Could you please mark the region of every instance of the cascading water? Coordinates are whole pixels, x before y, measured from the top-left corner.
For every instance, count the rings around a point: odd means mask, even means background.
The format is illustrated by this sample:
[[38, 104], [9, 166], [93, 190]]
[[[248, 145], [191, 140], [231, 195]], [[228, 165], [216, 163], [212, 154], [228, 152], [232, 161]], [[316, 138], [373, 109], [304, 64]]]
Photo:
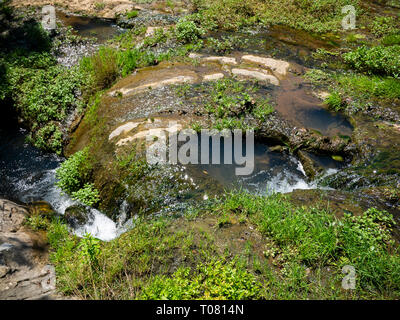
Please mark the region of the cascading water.
[[[0, 186], [0, 196], [24, 202], [45, 201], [49, 203], [58, 214], [64, 214], [67, 208], [79, 204], [63, 193], [56, 185], [56, 170], [64, 160], [54, 155], [43, 153], [25, 141], [25, 131], [21, 129], [1, 133], [0, 138], [0, 162], [1, 170], [0, 175], [2, 182]], [[301, 163], [291, 155], [271, 151], [267, 145], [256, 143], [255, 148], [255, 169], [252, 175], [244, 177], [237, 177], [234, 172], [236, 167], [232, 165], [191, 165], [186, 167], [188, 178], [195, 181], [199, 174], [206, 172], [208, 176], [227, 188], [240, 187], [251, 192], [263, 194], [274, 192], [288, 193], [296, 189], [312, 189], [317, 187], [315, 183], [309, 183]], [[127, 203], [123, 202], [120, 208], [120, 215], [117, 222], [115, 222], [99, 211], [93, 208], [89, 209], [89, 218], [87, 223], [72, 230], [76, 235], [81, 236], [88, 232], [101, 240], [108, 241], [119, 236], [132, 226], [134, 219], [126, 220], [128, 207]], [[325, 168], [328, 175], [337, 172], [332, 163]]]
[[[24, 130], [13, 131], [4, 133], [0, 137], [0, 164], [1, 170], [0, 175], [2, 183], [0, 187], [0, 196], [28, 203], [28, 202], [39, 201], [43, 200], [49, 203], [57, 213], [64, 214], [66, 209], [71, 206], [78, 203], [60, 191], [55, 185], [56, 179], [56, 169], [63, 160], [55, 155], [45, 154], [29, 144], [25, 142], [25, 134]], [[100, 239], [106, 241], [112, 240], [126, 230], [122, 223], [116, 223], [96, 209], [90, 209], [90, 213], [88, 223], [72, 231], [79, 236], [83, 236], [87, 232]]]

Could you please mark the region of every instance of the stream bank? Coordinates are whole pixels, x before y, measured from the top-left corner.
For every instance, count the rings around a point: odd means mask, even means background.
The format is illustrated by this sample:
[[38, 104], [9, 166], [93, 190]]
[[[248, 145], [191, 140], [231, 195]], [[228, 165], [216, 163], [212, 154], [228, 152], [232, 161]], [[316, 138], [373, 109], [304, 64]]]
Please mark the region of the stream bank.
[[[331, 217], [338, 216], [356, 235], [358, 226], [370, 222], [370, 217], [381, 224], [370, 227], [386, 239], [388, 227], [383, 213], [367, 210], [372, 207], [393, 212], [398, 223], [398, 201], [393, 191], [397, 182], [397, 145], [390, 142], [388, 135], [398, 142], [396, 118], [383, 115], [379, 121], [371, 121], [359, 116], [327, 110], [319, 97], [324, 96], [324, 86], [315, 88], [302, 77], [316, 63], [307, 57], [317, 47], [336, 49], [339, 44], [310, 38], [290, 29], [276, 27], [268, 32], [269, 37], [274, 33], [279, 50], [258, 44], [256, 49], [237, 47], [229, 53], [216, 52], [220, 47], [168, 57], [162, 63], [158, 59], [175, 39], [157, 42], [158, 32], [147, 33], [147, 29], [140, 34], [137, 49], [147, 48], [153, 56], [149, 67], [134, 68], [102, 93], [83, 115], [78, 116], [69, 128], [65, 154], [72, 160], [77, 152], [87, 150], [90, 167], [87, 183], [91, 183], [100, 193], [99, 210], [85, 207], [64, 194], [55, 185], [55, 170], [64, 159], [40, 153], [23, 143], [24, 132], [14, 133], [17, 139], [5, 145], [4, 161], [9, 184], [2, 186], [2, 191], [30, 203], [39, 200], [49, 201], [58, 216], [65, 218], [79, 238], [66, 235], [65, 242], [69, 245], [59, 244], [60, 250], [65, 250], [66, 261], [55, 260], [59, 266], [68, 261], [69, 275], [59, 271], [63, 289], [70, 294], [89, 280], [91, 275], [76, 273], [78, 265], [73, 263], [78, 257], [69, 249], [87, 241], [86, 231], [102, 240], [99, 258], [109, 269], [100, 270], [105, 280], [123, 279], [131, 283], [131, 275], [143, 283], [129, 288], [129, 294], [120, 290], [113, 297], [137, 297], [137, 291], [152, 296], [146, 278], [150, 271], [179, 278], [181, 265], [193, 267], [208, 260], [200, 255], [208, 236], [216, 241], [216, 248], [211, 245], [207, 255], [221, 257], [226, 248], [232, 256], [244, 254], [247, 245], [265, 249], [252, 252], [249, 259], [258, 258], [249, 264], [243, 279], [252, 279], [247, 272], [264, 275], [256, 260], [266, 268], [271, 262], [275, 271], [283, 276], [300, 271], [298, 280], [311, 284], [321, 270], [317, 266], [316, 259], [329, 269], [337, 263], [359, 263], [351, 250], [352, 243], [342, 234], [341, 223]], [[233, 166], [150, 166], [145, 163], [146, 134], [152, 129], [161, 132], [178, 132], [186, 128], [211, 128], [253, 128], [256, 132], [256, 172], [247, 179], [238, 180], [232, 179]], [[332, 249], [328, 258], [311, 245], [321, 240], [306, 233], [290, 239], [289, 244], [280, 242], [278, 229], [262, 223], [263, 219], [274, 219], [274, 215], [306, 229], [319, 225], [316, 216], [334, 231]], [[84, 298], [111, 297], [105, 292], [91, 291], [90, 285], [80, 293]], [[265, 197], [270, 192], [288, 193], [294, 208], [283, 198]], [[160, 259], [150, 265], [144, 252], [161, 252]], [[237, 186], [261, 197], [236, 194]], [[368, 176], [363, 180], [352, 174], [355, 168]], [[375, 234], [362, 234], [366, 247]], [[344, 256], [336, 246], [344, 241], [347, 246]], [[96, 270], [95, 261], [85, 260], [91, 270]], [[310, 252], [305, 251], [298, 241], [309, 244]], [[115, 247], [127, 254], [114, 257]], [[196, 242], [181, 233], [186, 231], [196, 238]], [[282, 229], [289, 233], [291, 226], [289, 222]], [[335, 274], [328, 273], [328, 279], [336, 281]], [[241, 268], [236, 266], [226, 274], [234, 273]], [[391, 286], [390, 279], [385, 278], [387, 289]], [[228, 189], [222, 198], [218, 197], [223, 189]], [[391, 255], [387, 263], [397, 262]], [[123, 36], [113, 42], [122, 44]], [[180, 252], [178, 243], [186, 243]], [[219, 199], [226, 199], [226, 204], [218, 203]], [[118, 270], [110, 276], [108, 270]], [[220, 268], [212, 263], [207, 267]], [[346, 187], [352, 191], [339, 191]], [[352, 104], [349, 97], [344, 102]], [[248, 298], [257, 296], [250, 292]], [[174, 120], [175, 127], [168, 126]], [[373, 157], [372, 166], [367, 163]], [[95, 42], [92, 53], [97, 50]]]

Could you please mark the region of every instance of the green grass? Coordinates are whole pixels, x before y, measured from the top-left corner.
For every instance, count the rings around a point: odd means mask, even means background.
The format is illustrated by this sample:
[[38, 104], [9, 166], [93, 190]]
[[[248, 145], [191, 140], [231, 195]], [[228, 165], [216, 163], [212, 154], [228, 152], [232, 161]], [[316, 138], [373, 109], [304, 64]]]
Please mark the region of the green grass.
[[334, 78], [342, 88], [347, 89], [349, 93], [352, 91], [356, 92], [360, 95], [371, 98], [372, 97], [376, 97], [386, 99], [400, 99], [400, 80], [395, 79], [376, 76], [370, 76], [362, 75], [350, 74], [348, 75], [338, 75]]
[[330, 108], [336, 111], [337, 112], [343, 109], [345, 106], [343, 103], [342, 98], [338, 92], [333, 92], [325, 99], [324, 103]]
[[393, 35], [388, 35], [382, 38], [381, 43], [382, 45], [389, 46], [396, 45], [400, 45], [400, 34], [391, 34]]
[[264, 95], [257, 94], [257, 86], [253, 85], [247, 86], [241, 82], [233, 79], [228, 78], [214, 81], [209, 88], [204, 86], [197, 89], [207, 92], [209, 96], [205, 100], [203, 107], [205, 113], [212, 117], [213, 121], [213, 127], [218, 130], [229, 129], [250, 129], [250, 125], [246, 124], [246, 119], [250, 117], [263, 123], [274, 110], [269, 101]]
[[391, 234], [391, 229], [394, 225], [394, 220], [390, 214], [374, 209], [367, 210], [362, 216], [345, 215], [343, 219], [337, 219], [326, 210], [313, 208], [295, 207], [279, 195], [268, 198], [258, 196], [254, 196], [244, 193], [231, 193], [226, 197], [218, 210], [222, 212], [233, 212], [244, 214], [257, 225], [262, 234], [274, 241], [278, 250], [289, 257], [290, 263], [296, 263], [300, 266], [304, 265], [317, 270], [328, 265], [339, 273], [343, 265], [351, 265], [355, 267], [357, 274], [357, 291], [361, 294], [383, 295], [392, 294], [397, 297], [400, 293], [400, 268], [398, 264], [400, 257]]
[[207, 29], [237, 30], [242, 27], [253, 26], [258, 24], [267, 25], [284, 25], [303, 30], [320, 33], [325, 32], [341, 30], [341, 22], [344, 15], [340, 12], [345, 5], [354, 5], [357, 10], [359, 1], [336, 0], [273, 0], [269, 1], [253, 0], [198, 0], [196, 4], [197, 13], [191, 17], [197, 23]]
[[128, 12], [126, 15], [127, 18], [129, 19], [136, 18], [139, 14], [140, 13], [136, 10], [131, 10], [133, 11]]
[[371, 31], [376, 37], [380, 37], [388, 35], [392, 35], [398, 33], [399, 33], [400, 29], [398, 28], [399, 24], [397, 23], [395, 18], [391, 16], [379, 16], [374, 18], [373, 22], [371, 24]]
[[[320, 70], [312, 70], [307, 73], [305, 77], [316, 85], [323, 85], [328, 87], [331, 93], [325, 101], [330, 108], [336, 111], [345, 110], [349, 107], [355, 107], [355, 110], [362, 110], [370, 103], [378, 101], [386, 103], [391, 103], [395, 100], [400, 99], [400, 80], [390, 77], [352, 73], [340, 73], [324, 72]], [[347, 102], [346, 98], [351, 98]]]
[[[81, 239], [71, 236], [63, 223], [57, 220], [48, 220], [46, 228], [51, 248], [51, 260], [56, 266], [59, 291], [90, 299], [365, 299], [400, 298], [400, 258], [397, 246], [392, 237], [393, 218], [387, 212], [370, 209], [360, 216], [346, 215], [339, 220], [327, 208], [315, 207], [296, 207], [283, 195], [274, 195], [269, 197], [257, 196], [242, 192], [231, 192], [216, 200], [203, 202], [196, 209], [188, 208], [186, 218], [164, 218], [140, 219], [132, 229], [119, 238], [107, 243], [99, 242], [88, 235]], [[252, 232], [258, 242], [247, 241], [238, 250], [222, 232], [243, 228], [243, 233], [250, 226], [255, 226]], [[341, 288], [343, 276], [342, 268], [347, 265], [354, 266], [356, 273], [356, 290], [346, 291]], [[221, 227], [217, 227], [222, 216], [231, 222]], [[208, 227], [211, 218], [216, 227]], [[43, 229], [43, 223], [34, 223]]]

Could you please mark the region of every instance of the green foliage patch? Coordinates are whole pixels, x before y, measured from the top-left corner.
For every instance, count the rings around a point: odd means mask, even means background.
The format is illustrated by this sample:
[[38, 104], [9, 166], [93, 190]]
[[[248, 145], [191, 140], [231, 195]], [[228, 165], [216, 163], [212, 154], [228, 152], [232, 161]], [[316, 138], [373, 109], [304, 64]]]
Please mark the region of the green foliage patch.
[[400, 45], [394, 45], [388, 47], [380, 46], [372, 47], [362, 46], [351, 52], [344, 54], [343, 57], [346, 63], [347, 63], [352, 67], [359, 71], [365, 72], [369, 74], [376, 74], [392, 76], [398, 78], [400, 75]]

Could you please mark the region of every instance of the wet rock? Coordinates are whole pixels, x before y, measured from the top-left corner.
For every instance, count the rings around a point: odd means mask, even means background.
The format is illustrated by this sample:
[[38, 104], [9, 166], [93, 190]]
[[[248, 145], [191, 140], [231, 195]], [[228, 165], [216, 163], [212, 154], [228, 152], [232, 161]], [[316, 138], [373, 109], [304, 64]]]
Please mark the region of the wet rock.
[[235, 58], [231, 57], [215, 56], [211, 56], [209, 57], [203, 58], [204, 61], [213, 62], [218, 62], [222, 64], [232, 65], [236, 65], [238, 64]]
[[232, 69], [232, 73], [237, 76], [248, 78], [253, 78], [261, 81], [265, 81], [272, 84], [277, 86], [279, 85], [279, 81], [275, 76], [268, 74], [269, 73], [264, 70], [258, 69], [248, 70], [250, 69], [242, 69], [234, 68], [236, 69]]
[[173, 25], [177, 23], [180, 17], [174, 15], [170, 13], [162, 13], [155, 10], [148, 9], [141, 7], [136, 7], [135, 10], [138, 10], [138, 15], [132, 18], [128, 18], [125, 14], [121, 14], [117, 15], [117, 19], [116, 22], [118, 26], [127, 29], [129, 29], [140, 26], [152, 26], [150, 27], [159, 26], [157, 27], [164, 26], [169, 26]]
[[243, 61], [258, 64], [263, 66], [269, 69], [275, 74], [279, 76], [286, 76], [287, 73], [289, 69], [290, 65], [287, 61], [280, 60], [258, 56], [250, 55], [245, 55], [241, 57]]
[[87, 224], [91, 217], [91, 213], [89, 208], [83, 205], [76, 205], [68, 207], [65, 211], [64, 216], [64, 217], [69, 225], [74, 228], [78, 228], [80, 226]]
[[56, 57], [58, 63], [66, 67], [70, 68], [78, 64], [80, 60], [84, 57], [90, 56], [94, 53], [99, 49], [99, 45], [91, 41], [81, 41], [77, 43], [63, 43], [57, 48]]
[[299, 159], [302, 164], [304, 171], [308, 177], [312, 180], [324, 171], [324, 169], [317, 164], [309, 155], [307, 152], [299, 150], [297, 153]]
[[277, 146], [273, 146], [268, 149], [273, 152], [277, 152], [281, 153], [285, 151], [286, 149], [287, 151], [287, 148], [283, 146], [279, 145], [275, 145]]

